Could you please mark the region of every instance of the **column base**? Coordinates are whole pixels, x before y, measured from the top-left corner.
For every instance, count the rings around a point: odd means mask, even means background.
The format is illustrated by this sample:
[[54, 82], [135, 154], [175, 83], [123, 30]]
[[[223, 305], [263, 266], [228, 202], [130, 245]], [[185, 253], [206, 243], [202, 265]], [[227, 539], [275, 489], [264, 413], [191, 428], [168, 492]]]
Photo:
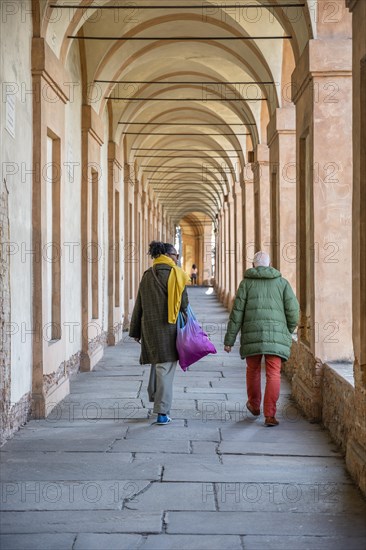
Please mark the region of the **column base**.
[[47, 417], [58, 404], [61, 401], [70, 393], [70, 383], [68, 377], [64, 377], [64, 378], [60, 380], [49, 389], [49, 391], [43, 394], [34, 394], [32, 398], [31, 419], [42, 419]]
[[110, 346], [115, 346], [123, 337], [123, 322], [119, 323], [109, 330], [107, 337], [107, 345]]
[[88, 372], [92, 371], [95, 366], [100, 360], [103, 356], [104, 350], [103, 345], [99, 344], [92, 350], [88, 350], [87, 352], [82, 352], [81, 356], [80, 367], [80, 372]]

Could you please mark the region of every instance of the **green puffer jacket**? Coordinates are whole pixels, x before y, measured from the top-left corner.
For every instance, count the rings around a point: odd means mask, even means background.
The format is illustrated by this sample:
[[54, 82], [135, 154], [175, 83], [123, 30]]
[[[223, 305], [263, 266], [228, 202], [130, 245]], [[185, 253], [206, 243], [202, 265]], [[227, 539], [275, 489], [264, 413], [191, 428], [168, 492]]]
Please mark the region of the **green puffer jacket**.
[[231, 313], [224, 341], [225, 346], [234, 346], [237, 334], [241, 329], [240, 354], [242, 358], [253, 355], [262, 354], [278, 355], [285, 360], [289, 358], [292, 341], [291, 334], [297, 326], [299, 317], [299, 305], [296, 297], [288, 281], [282, 277], [279, 271], [271, 267], [259, 267], [248, 269], [245, 273], [244, 278], [239, 286]]

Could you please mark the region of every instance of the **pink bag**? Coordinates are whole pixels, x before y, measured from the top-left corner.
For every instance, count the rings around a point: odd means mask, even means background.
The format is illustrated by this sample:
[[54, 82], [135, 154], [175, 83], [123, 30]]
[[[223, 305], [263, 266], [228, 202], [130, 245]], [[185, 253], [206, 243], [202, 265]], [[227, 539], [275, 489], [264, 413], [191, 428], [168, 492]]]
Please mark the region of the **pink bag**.
[[187, 313], [188, 318], [185, 324], [183, 314], [179, 313], [177, 325], [177, 338], [176, 345], [179, 358], [179, 363], [183, 371], [186, 371], [189, 366], [209, 354], [216, 354], [217, 350], [197, 321], [191, 308], [188, 304]]

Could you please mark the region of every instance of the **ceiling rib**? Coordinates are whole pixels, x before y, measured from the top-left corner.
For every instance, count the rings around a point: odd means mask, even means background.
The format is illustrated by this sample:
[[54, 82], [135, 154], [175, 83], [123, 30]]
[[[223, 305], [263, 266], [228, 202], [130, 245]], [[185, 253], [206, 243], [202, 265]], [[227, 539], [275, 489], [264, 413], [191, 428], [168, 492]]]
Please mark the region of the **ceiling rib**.
[[256, 126], [256, 123], [213, 123], [215, 122], [207, 123], [192, 123], [186, 122], [182, 123], [176, 122], [171, 122], [173, 123], [168, 122], [164, 123], [165, 122], [132, 122], [123, 121], [118, 123], [118, 124], [141, 125], [156, 125], [179, 126]]
[[88, 40], [115, 41], [188, 41], [204, 41], [211, 40], [226, 41], [249, 40], [278, 40], [293, 39], [292, 35], [274, 36], [199, 36], [195, 37], [179, 36], [153, 36], [149, 37], [131, 36], [114, 37], [100, 36], [67, 35], [68, 39], [82, 40], [84, 41]]
[[[153, 155], [143, 154], [141, 155], [134, 155], [134, 158], [151, 158], [155, 159], [155, 158], [176, 159], [176, 158], [183, 159], [203, 159], [218, 158], [222, 159], [224, 157], [221, 155], [203, 155], [199, 156], [195, 155], [196, 156], [188, 155], [179, 155], [175, 156], [163, 155]], [[234, 158], [236, 157], [231, 157]]]
[[245, 136], [252, 135], [249, 133], [207, 133], [202, 134], [194, 133], [165, 133], [133, 132], [123, 132], [123, 135], [144, 135], [152, 137], [153, 136], [200, 136], [198, 137], [213, 136], [219, 137], [224, 136]]
[[223, 103], [224, 102], [231, 102], [240, 101], [242, 102], [267, 101], [267, 98], [246, 98], [242, 97], [234, 98], [181, 98], [172, 98], [142, 97], [118, 97], [105, 96], [106, 101], [109, 99], [115, 101], [166, 101], [164, 102], [171, 101], [179, 102], [190, 101], [195, 101], [193, 102], [201, 101], [205, 102], [212, 101]]
[[[64, 4], [65, 5], [51, 4], [49, 8], [73, 9], [92, 10], [90, 9], [99, 10], [106, 10], [110, 9], [119, 10], [155, 10], [164, 9], [168, 10], [185, 9], [192, 10], [197, 9], [202, 10], [213, 9], [209, 4], [181, 5], [153, 5], [147, 6], [132, 4], [126, 5], [119, 5], [107, 6], [93, 5], [89, 6]], [[259, 4], [242, 4], [238, 3], [232, 4], [227, 4], [223, 3], [219, 4], [214, 4], [213, 7], [221, 9], [266, 9], [293, 8], [305, 7], [304, 3], [299, 4], [295, 3], [269, 4], [257, 5]]]
[[192, 151], [194, 153], [203, 153], [206, 151], [210, 153], [212, 152], [217, 153], [240, 153], [244, 152], [240, 149], [167, 149], [160, 147], [131, 147], [131, 151], [176, 151], [178, 152], [183, 151], [184, 154], [188, 151]]
[[254, 81], [230, 82], [224, 81], [220, 82], [214, 81], [140, 81], [136, 80], [132, 81], [124, 80], [126, 81], [108, 80], [101, 80], [97, 79], [93, 82], [102, 83], [130, 84], [152, 84], [165, 85], [176, 84], [199, 85], [249, 85], [254, 84], [258, 85], [267, 84], [274, 84], [274, 81]]

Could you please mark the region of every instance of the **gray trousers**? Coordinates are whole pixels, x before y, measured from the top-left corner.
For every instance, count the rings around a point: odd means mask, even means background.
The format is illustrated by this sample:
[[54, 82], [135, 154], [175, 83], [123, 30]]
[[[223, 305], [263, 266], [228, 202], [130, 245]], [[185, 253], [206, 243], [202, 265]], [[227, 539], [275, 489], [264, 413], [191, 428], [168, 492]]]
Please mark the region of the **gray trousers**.
[[171, 407], [173, 395], [173, 384], [174, 376], [177, 364], [177, 360], [173, 362], [168, 362], [153, 364], [151, 366], [148, 388], [149, 401], [154, 402], [154, 407], [153, 412], [157, 414], [169, 414]]

